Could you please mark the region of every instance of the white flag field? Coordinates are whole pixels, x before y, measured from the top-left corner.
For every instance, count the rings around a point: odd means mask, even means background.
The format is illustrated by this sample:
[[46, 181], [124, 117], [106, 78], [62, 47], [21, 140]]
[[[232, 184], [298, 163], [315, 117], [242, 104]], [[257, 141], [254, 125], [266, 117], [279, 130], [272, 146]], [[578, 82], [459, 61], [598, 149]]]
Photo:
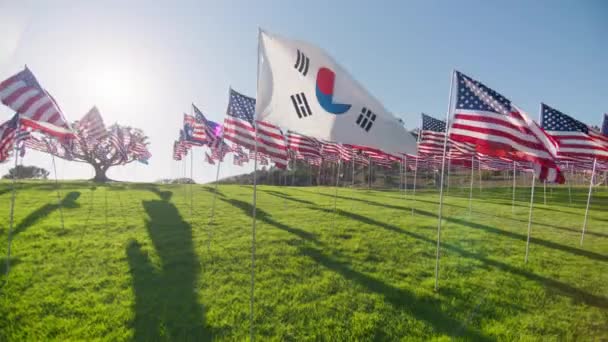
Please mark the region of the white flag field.
[[283, 128], [319, 139], [380, 149], [391, 154], [416, 153], [416, 140], [403, 126], [401, 121], [385, 109], [381, 103], [356, 81], [337, 62], [321, 49], [305, 42], [287, 39], [262, 31], [259, 37], [259, 63], [256, 120], [274, 124]]

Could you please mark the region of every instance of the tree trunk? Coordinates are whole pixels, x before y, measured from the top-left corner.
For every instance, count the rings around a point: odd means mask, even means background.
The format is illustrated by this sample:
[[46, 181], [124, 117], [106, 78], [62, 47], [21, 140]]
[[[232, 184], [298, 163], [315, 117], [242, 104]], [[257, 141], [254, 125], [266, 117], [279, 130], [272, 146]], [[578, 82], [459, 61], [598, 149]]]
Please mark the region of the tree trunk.
[[93, 179], [91, 179], [95, 182], [102, 182], [102, 183], [106, 182], [110, 180], [106, 175], [106, 170], [107, 172], [108, 167], [101, 165], [97, 164], [93, 164], [95, 165], [92, 165], [95, 171], [95, 175]]

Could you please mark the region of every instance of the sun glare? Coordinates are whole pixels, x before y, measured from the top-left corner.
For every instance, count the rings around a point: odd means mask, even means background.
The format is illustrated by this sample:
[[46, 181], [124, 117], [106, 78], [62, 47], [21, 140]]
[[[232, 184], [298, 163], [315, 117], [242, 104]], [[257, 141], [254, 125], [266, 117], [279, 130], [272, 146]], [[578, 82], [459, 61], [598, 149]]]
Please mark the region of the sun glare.
[[[146, 90], [148, 86], [142, 77], [143, 73], [136, 70], [137, 65], [129, 65], [128, 61], [119, 61], [108, 59], [101, 60], [92, 60], [82, 67], [82, 72], [80, 77], [81, 91], [84, 97], [91, 101], [91, 105], [96, 105], [104, 111], [112, 111], [117, 113], [131, 110], [136, 106], [146, 101]], [[111, 116], [111, 113], [105, 113]]]
[[136, 82], [130, 70], [120, 65], [100, 65], [91, 71], [90, 90], [94, 96], [104, 102], [111, 102], [107, 104], [122, 104], [135, 94]]

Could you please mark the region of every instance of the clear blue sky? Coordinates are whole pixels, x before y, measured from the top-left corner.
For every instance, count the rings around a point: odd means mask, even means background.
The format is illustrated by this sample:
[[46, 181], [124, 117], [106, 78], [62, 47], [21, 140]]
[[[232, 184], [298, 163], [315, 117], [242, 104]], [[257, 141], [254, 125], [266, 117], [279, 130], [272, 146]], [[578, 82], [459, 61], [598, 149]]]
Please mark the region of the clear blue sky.
[[[0, 79], [6, 78], [27, 64], [58, 101], [70, 120], [78, 119], [93, 105], [98, 105], [107, 123], [118, 122], [142, 128], [151, 137], [153, 157], [149, 166], [135, 165], [119, 168], [109, 174], [117, 179], [149, 181], [178, 175], [177, 166], [171, 159], [172, 142], [181, 124], [181, 115], [193, 101], [214, 120], [223, 121], [229, 86], [250, 95], [255, 95], [257, 34], [258, 27], [290, 37], [309, 41], [325, 49], [392, 111], [403, 118], [410, 130], [418, 126], [420, 111], [443, 118], [447, 105], [450, 71], [455, 67], [501, 92], [537, 119], [539, 103], [543, 101], [590, 124], [599, 125], [603, 113], [608, 111], [608, 1], [601, 1], [336, 1], [131, 1], [17, 1], [10, 4], [5, 0], [0, 7]], [[58, 173], [65, 178], [83, 178], [92, 176], [88, 167], [61, 161]], [[196, 180], [205, 182], [213, 178], [215, 170], [202, 162], [202, 154], [197, 152], [195, 163]], [[49, 167], [49, 157], [31, 152], [24, 162]], [[222, 175], [240, 173], [248, 170], [230, 165]], [[12, 113], [5, 107], [0, 110], [0, 119], [7, 120]]]

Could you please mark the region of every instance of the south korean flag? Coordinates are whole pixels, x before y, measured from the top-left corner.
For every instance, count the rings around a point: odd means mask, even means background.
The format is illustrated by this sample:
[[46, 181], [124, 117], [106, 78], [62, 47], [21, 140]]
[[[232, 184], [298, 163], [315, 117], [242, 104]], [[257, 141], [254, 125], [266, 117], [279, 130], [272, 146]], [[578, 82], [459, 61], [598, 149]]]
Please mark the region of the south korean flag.
[[392, 154], [407, 153], [416, 154], [416, 140], [403, 126], [400, 120], [389, 112], [324, 51], [313, 45], [304, 42], [287, 39], [261, 30], [259, 38], [259, 46], [260, 50], [257, 99], [256, 104], [256, 119], [315, 138], [342, 143], [373, 147]]

